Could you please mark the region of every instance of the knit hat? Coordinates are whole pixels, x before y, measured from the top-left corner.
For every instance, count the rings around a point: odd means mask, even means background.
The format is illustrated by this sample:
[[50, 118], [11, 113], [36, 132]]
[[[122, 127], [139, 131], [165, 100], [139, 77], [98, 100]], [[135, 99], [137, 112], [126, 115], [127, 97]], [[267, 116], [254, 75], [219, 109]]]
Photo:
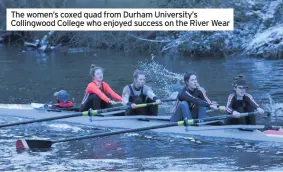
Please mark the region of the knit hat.
[[244, 88], [248, 88], [248, 86], [245, 80], [241, 79], [236, 81], [235, 80], [234, 85], [235, 87], [239, 86], [243, 86]]
[[64, 103], [68, 102], [69, 100], [69, 94], [66, 92], [68, 91], [62, 90], [59, 91], [54, 93], [54, 96], [58, 98], [56, 99], [58, 99]]

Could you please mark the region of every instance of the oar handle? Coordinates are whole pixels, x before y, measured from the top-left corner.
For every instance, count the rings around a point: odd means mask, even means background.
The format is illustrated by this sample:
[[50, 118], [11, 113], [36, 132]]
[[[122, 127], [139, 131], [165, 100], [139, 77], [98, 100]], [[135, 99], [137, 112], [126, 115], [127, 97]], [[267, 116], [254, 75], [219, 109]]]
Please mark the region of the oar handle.
[[256, 111], [254, 112], [241, 113], [239, 116], [242, 117], [253, 115], [257, 115], [259, 113]]
[[161, 99], [161, 102], [166, 102], [177, 101], [177, 99]]
[[[179, 121], [179, 126], [182, 125], [186, 125], [184, 124], [191, 125], [192, 125], [200, 123], [212, 121], [219, 120], [223, 120], [233, 118], [237, 118], [232, 115], [233, 114], [227, 114], [229, 115], [224, 115], [209, 117], [201, 119], [193, 119], [185, 121]], [[242, 113], [238, 116], [240, 117], [238, 118], [252, 115], [255, 115], [259, 113], [257, 112], [248, 112], [246, 113]]]
[[226, 110], [226, 106], [222, 106], [218, 105], [217, 107], [220, 112], [225, 112]]
[[[136, 105], [136, 108], [141, 108], [154, 105], [158, 105], [160, 103], [154, 102], [151, 103], [139, 104]], [[130, 106], [130, 108], [131, 108], [131, 107]]]
[[93, 110], [97, 113], [103, 113], [115, 111], [120, 110], [125, 110], [129, 108], [129, 106], [118, 106], [120, 107], [107, 108], [105, 109]]
[[[126, 105], [127, 106], [122, 106], [110, 108], [104, 109], [95, 110], [97, 114], [98, 113], [103, 113], [119, 110], [126, 110], [131, 108], [130, 106]], [[141, 108], [154, 105], [158, 105], [160, 103], [154, 102], [150, 103], [137, 104], [136, 108]], [[161, 99], [161, 102], [167, 102], [176, 101], [176, 99]]]
[[[161, 103], [154, 102], [150, 103], [137, 104], [135, 108], [141, 108], [154, 105], [158, 105], [164, 102], [167, 102], [176, 101], [176, 99], [161, 99]], [[132, 107], [128, 106], [129, 109], [132, 109], [130, 108]]]

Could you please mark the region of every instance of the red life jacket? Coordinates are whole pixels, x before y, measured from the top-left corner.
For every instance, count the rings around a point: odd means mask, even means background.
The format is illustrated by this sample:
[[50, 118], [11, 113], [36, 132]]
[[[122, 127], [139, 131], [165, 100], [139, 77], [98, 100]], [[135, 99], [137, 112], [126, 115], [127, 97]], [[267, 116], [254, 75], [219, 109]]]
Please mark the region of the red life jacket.
[[65, 103], [62, 102], [55, 104], [57, 107], [66, 108], [73, 107], [74, 106], [73, 102], [69, 101]]

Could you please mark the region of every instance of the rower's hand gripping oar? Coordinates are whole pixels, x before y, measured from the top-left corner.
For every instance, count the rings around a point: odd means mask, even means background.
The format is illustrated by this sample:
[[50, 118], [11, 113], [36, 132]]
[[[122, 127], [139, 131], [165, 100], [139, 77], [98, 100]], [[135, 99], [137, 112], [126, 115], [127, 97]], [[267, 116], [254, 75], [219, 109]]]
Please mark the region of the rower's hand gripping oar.
[[[160, 101], [162, 102], [160, 103], [156, 102], [149, 103], [139, 104], [136, 105], [136, 108], [141, 108], [149, 106], [163, 104], [161, 103], [167, 102], [175, 101], [178, 99], [165, 99]], [[127, 107], [131, 109], [131, 107], [129, 106]]]
[[[13, 123], [5, 124], [0, 125], [0, 128], [12, 126], [15, 126], [24, 124], [28, 124], [38, 122], [49, 121], [53, 120], [69, 118], [83, 116], [89, 116], [90, 118], [93, 116], [102, 116], [102, 117], [104, 116], [100, 114], [103, 113], [115, 111], [124, 110], [131, 108], [128, 106], [121, 106], [117, 107], [103, 109], [95, 110], [90, 109], [89, 111], [79, 112], [72, 114], [60, 116], [53, 117], [40, 119], [33, 120], [27, 121], [17, 122]], [[158, 104], [155, 102], [152, 103], [142, 104], [138, 104], [137, 107], [138, 108], [154, 105]], [[167, 100], [163, 100], [162, 102], [176, 101], [176, 99], [169, 99]], [[47, 112], [46, 114], [48, 114]]]
[[[226, 119], [237, 118], [235, 117], [231, 114], [227, 114], [229, 115], [222, 115], [210, 117], [201, 119], [196, 119], [192, 121], [196, 123], [193, 124], [196, 124], [206, 122], [220, 120], [224, 120]], [[240, 117], [244, 117], [246, 116], [255, 115], [259, 113], [257, 112], [248, 112], [246, 113], [242, 113], [238, 116]], [[187, 120], [190, 121], [192, 120]], [[192, 123], [191, 125], [193, 125]]]
[[[188, 132], [189, 130], [188, 126], [196, 126], [202, 124], [208, 124], [216, 122], [220, 120], [224, 120], [233, 118], [237, 118], [232, 115], [233, 114], [228, 114], [230, 115], [222, 115], [210, 117], [205, 118], [201, 119], [185, 120], [184, 121], [184, 126], [186, 127], [185, 130], [186, 131]], [[238, 118], [252, 115], [256, 115], [260, 113], [256, 112], [252, 112], [242, 113], [238, 116]]]
[[[233, 118], [233, 116], [231, 115], [222, 115], [220, 116], [210, 117], [202, 119], [195, 119], [184, 121], [172, 122], [164, 124], [153, 126], [139, 128], [122, 130], [118, 131], [102, 133], [98, 134], [84, 136], [68, 138], [69, 139], [63, 139], [55, 141], [47, 140], [39, 140], [19, 139], [16, 143], [16, 148], [19, 149], [27, 149], [46, 148], [50, 148], [53, 144], [63, 142], [73, 141], [87, 139], [99, 137], [103, 137], [112, 135], [121, 134], [132, 132], [136, 132], [154, 129], [164, 128], [178, 126], [184, 126], [186, 122], [188, 124], [186, 125], [191, 125], [200, 124], [204, 122], [210, 122], [208, 121], [214, 122], [215, 120]], [[249, 113], [244, 113], [240, 115], [242, 116], [246, 116], [255, 114], [257, 112], [251, 112]]]
[[[191, 125], [197, 125], [195, 124], [202, 122], [200, 121], [194, 121], [198, 123], [194, 124], [188, 124], [190, 123], [188, 122], [192, 120], [189, 120], [186, 118], [184, 120], [185, 131], [187, 131], [188, 133], [189, 129], [188, 127]], [[221, 106], [217, 105], [217, 110], [219, 110], [221, 112], [225, 112], [226, 108], [225, 106]], [[203, 121], [204, 124], [204, 122], [207, 123], [207, 121]], [[214, 122], [217, 120], [212, 121]], [[212, 111], [214, 111], [213, 109]], [[201, 118], [200, 120], [202, 120]]]
[[226, 107], [225, 106], [221, 106], [217, 105], [218, 110], [221, 112], [225, 112], [226, 111]]
[[[138, 104], [136, 105], [135, 109], [137, 108], [141, 108], [150, 106], [162, 104], [163, 102], [167, 102], [176, 101], [176, 99], [163, 99], [165, 100], [161, 100], [161, 103], [155, 102], [150, 103]], [[93, 120], [92, 119], [93, 116], [100, 116], [105, 117], [102, 115], [99, 114], [102, 113], [110, 112], [109, 110], [105, 109], [102, 109], [98, 110], [100, 112], [94, 113], [96, 112], [93, 112], [97, 110], [93, 110], [91, 108], [88, 112], [88, 116], [91, 118], [89, 119], [92, 123]], [[117, 108], [121, 108], [117, 110], [123, 110], [132, 109], [130, 105], [126, 105], [126, 106], [117, 107]], [[116, 110], [112, 110], [110, 111], [115, 111]]]

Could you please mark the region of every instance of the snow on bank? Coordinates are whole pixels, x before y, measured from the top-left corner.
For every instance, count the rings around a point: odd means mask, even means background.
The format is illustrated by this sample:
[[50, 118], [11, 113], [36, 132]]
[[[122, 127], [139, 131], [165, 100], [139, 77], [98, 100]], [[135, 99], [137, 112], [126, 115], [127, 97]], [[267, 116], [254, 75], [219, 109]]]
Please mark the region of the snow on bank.
[[250, 42], [246, 48], [246, 53], [249, 55], [254, 55], [263, 57], [268, 58], [283, 58], [283, 24], [279, 24], [279, 25], [272, 27], [268, 29], [261, 33], [256, 34], [254, 37], [254, 39]]

